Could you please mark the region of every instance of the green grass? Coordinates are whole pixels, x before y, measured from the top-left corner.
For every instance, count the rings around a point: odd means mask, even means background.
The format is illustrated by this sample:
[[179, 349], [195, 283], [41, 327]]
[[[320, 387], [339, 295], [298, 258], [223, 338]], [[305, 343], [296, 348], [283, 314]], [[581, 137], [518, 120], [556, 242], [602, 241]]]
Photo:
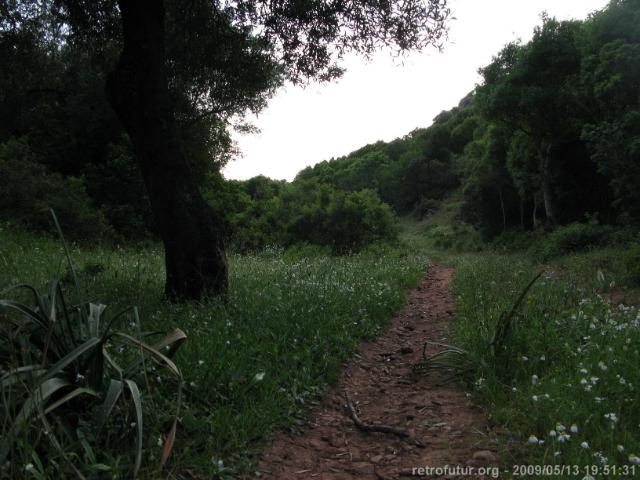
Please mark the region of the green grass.
[[[296, 428], [302, 421], [305, 411], [338, 376], [341, 366], [353, 352], [361, 338], [370, 338], [380, 333], [393, 314], [403, 304], [406, 290], [416, 284], [426, 265], [425, 255], [381, 247], [348, 257], [315, 256], [307, 258], [275, 250], [256, 255], [230, 256], [230, 294], [227, 303], [216, 301], [203, 304], [170, 305], [161, 299], [164, 275], [161, 251], [156, 247], [115, 247], [95, 245], [90, 247], [71, 246], [71, 254], [89, 298], [114, 308], [135, 305], [139, 307], [143, 329], [169, 330], [179, 326], [189, 336], [175, 359], [184, 374], [187, 391], [175, 449], [168, 468], [177, 474], [187, 467], [204, 478], [222, 478], [251, 473], [253, 454], [274, 430], [280, 427]], [[0, 289], [23, 282], [44, 288], [52, 278], [64, 278], [66, 274], [62, 247], [57, 240], [34, 236], [4, 227], [0, 230]], [[168, 430], [153, 414], [146, 421], [146, 477], [155, 478], [163, 434]], [[70, 281], [66, 290], [73, 296]], [[158, 385], [157, 394], [162, 395], [162, 385]]]
[[[428, 253], [430, 258], [455, 267], [456, 271], [452, 288], [456, 297], [456, 318], [452, 326], [455, 346], [465, 352], [438, 361], [442, 365], [455, 365], [452, 374], [472, 366], [471, 374], [466, 376], [466, 387], [483, 409], [503, 441], [502, 461], [505, 467], [516, 465], [578, 465], [575, 478], [632, 478], [640, 475], [640, 379], [640, 275], [639, 249], [628, 232], [620, 230], [606, 246], [594, 246], [548, 259], [544, 265], [539, 264], [535, 255], [535, 243], [549, 240], [543, 233], [514, 234], [507, 245], [512, 253], [497, 253], [504, 247], [500, 242], [482, 245], [476, 234], [467, 235], [464, 227], [455, 228], [459, 209], [454, 196], [443, 204], [442, 210], [422, 223], [403, 218], [402, 240]], [[529, 282], [539, 271], [545, 271], [525, 297], [502, 344], [491, 347], [501, 321]], [[528, 478], [559, 478], [535, 473]]]
[[[614, 466], [631, 468], [640, 452], [640, 368], [640, 314], [634, 306], [608, 304], [599, 293], [611, 290], [625, 275], [625, 266], [615, 261], [621, 250], [609, 249], [563, 257], [551, 266], [525, 297], [519, 316], [515, 318], [502, 351], [496, 354], [488, 347], [502, 313], [509, 310], [518, 295], [540, 267], [522, 255], [477, 254], [460, 257], [455, 261], [457, 268], [453, 288], [457, 298], [457, 318], [454, 324], [456, 345], [467, 351], [477, 367], [471, 388], [475, 398], [485, 408], [493, 423], [502, 427], [509, 455], [505, 464], [524, 463], [546, 465]], [[608, 476], [580, 469], [581, 477], [589, 473], [598, 478]], [[640, 464], [634, 472], [640, 476]]]

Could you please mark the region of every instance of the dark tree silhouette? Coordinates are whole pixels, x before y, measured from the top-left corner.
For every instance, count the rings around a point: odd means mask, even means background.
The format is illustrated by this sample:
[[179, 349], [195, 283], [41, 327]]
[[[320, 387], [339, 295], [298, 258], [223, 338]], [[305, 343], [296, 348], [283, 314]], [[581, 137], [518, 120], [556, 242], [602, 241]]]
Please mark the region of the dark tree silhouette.
[[[165, 5], [162, 1], [122, 1], [118, 2], [122, 22], [123, 46], [122, 54], [107, 82], [108, 98], [130, 137], [135, 149], [159, 230], [165, 246], [166, 272], [166, 295], [172, 299], [200, 299], [207, 295], [224, 293], [227, 288], [227, 264], [221, 230], [221, 222], [201, 196], [181, 145], [170, 100], [166, 67]], [[313, 78], [328, 80], [340, 75], [341, 71], [336, 62], [349, 50], [368, 55], [381, 45], [393, 45], [402, 51], [438, 43], [442, 37], [447, 16], [446, 0], [388, 2], [370, 1], [299, 1], [241, 1], [224, 4], [210, 3], [217, 14], [226, 16], [230, 25], [243, 30], [258, 31], [256, 35], [270, 46], [273, 57], [290, 79], [297, 81]]]

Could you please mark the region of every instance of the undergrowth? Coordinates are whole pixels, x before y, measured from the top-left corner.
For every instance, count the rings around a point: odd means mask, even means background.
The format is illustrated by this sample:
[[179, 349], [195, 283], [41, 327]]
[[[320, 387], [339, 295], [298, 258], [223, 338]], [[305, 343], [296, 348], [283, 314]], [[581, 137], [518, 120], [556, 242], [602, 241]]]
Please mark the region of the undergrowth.
[[[393, 314], [403, 303], [406, 289], [416, 284], [425, 267], [426, 257], [388, 246], [374, 247], [357, 255], [334, 257], [318, 252], [309, 257], [276, 249], [267, 250], [259, 254], [230, 257], [230, 294], [226, 303], [215, 301], [202, 304], [171, 305], [161, 300], [164, 272], [161, 250], [157, 248], [113, 247], [96, 245], [90, 248], [74, 246], [70, 248], [80, 282], [92, 302], [108, 304], [113, 310], [135, 304], [144, 317], [144, 329], [169, 331], [180, 327], [188, 338], [174, 359], [183, 373], [185, 385], [175, 447], [168, 463], [169, 475], [175, 477], [189, 472], [207, 478], [231, 478], [252, 473], [253, 454], [272, 431], [280, 427], [295, 429], [301, 424], [305, 411], [338, 376], [341, 364], [349, 358], [361, 338], [370, 338], [380, 333]], [[57, 241], [5, 228], [0, 231], [0, 288], [26, 282], [39, 288], [48, 284], [51, 278], [63, 278], [62, 289], [69, 288], [73, 281], [65, 276], [63, 250]], [[150, 439], [146, 444], [148, 457], [159, 460], [167, 427], [162, 417], [151, 417], [145, 423]], [[158, 470], [143, 470], [140, 476], [154, 478]], [[162, 385], [165, 379], [151, 377], [150, 381]]]
[[[606, 273], [578, 256], [562, 258], [563, 266], [549, 268], [525, 295], [502, 343], [511, 355], [502, 362], [496, 362], [490, 345], [506, 312], [512, 309], [516, 300], [539, 269], [533, 262], [514, 255], [481, 254], [458, 258], [453, 288], [457, 298], [457, 318], [454, 324], [456, 346], [466, 352], [466, 360], [474, 365], [471, 387], [476, 400], [485, 407], [492, 422], [508, 432], [507, 445], [513, 462], [546, 465], [579, 465], [581, 475], [602, 477], [605, 468], [620, 467], [628, 478], [640, 473], [640, 397], [637, 390], [640, 386], [640, 314], [635, 307], [622, 304], [615, 306], [608, 302], [602, 292], [610, 291], [615, 283], [614, 275], [622, 270], [611, 267]], [[594, 465], [601, 467], [599, 471], [587, 469]]]

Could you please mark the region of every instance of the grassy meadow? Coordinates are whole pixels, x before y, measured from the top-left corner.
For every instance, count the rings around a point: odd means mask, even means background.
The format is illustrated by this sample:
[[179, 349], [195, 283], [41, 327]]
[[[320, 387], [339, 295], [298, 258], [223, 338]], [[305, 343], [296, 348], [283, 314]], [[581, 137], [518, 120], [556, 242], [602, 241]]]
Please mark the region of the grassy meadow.
[[[161, 300], [164, 277], [162, 251], [153, 245], [140, 247], [71, 246], [71, 255], [88, 298], [115, 311], [130, 305], [138, 305], [143, 331], [169, 331], [178, 326], [188, 337], [174, 359], [184, 375], [184, 393], [176, 444], [167, 468], [172, 479], [187, 470], [207, 478], [230, 478], [253, 473], [252, 455], [273, 430], [282, 427], [295, 429], [302, 421], [305, 410], [336, 379], [341, 365], [352, 353], [360, 340], [378, 335], [394, 313], [402, 306], [407, 288], [414, 286], [426, 268], [426, 256], [403, 249], [375, 246], [357, 255], [332, 257], [307, 247], [288, 250], [268, 249], [256, 255], [230, 255], [230, 294], [225, 302], [172, 305]], [[5, 226], [0, 232], [0, 289], [25, 282], [44, 290], [52, 278], [62, 278], [64, 292], [74, 296], [59, 240], [15, 231]], [[174, 395], [175, 385], [159, 373], [147, 379], [143, 395], [145, 456], [141, 477], [154, 479], [171, 417], [165, 399]], [[99, 464], [101, 476], [108, 472], [111, 478], [120, 478], [117, 466], [130, 464], [132, 455], [122, 444], [119, 449], [114, 447], [96, 459], [78, 461]], [[21, 460], [34, 478], [47, 478], [47, 470], [39, 471], [39, 463], [30, 457]], [[117, 327], [136, 335], [134, 323]]]
[[[444, 363], [453, 373], [460, 372], [465, 388], [486, 413], [502, 442], [501, 460], [506, 468], [516, 464], [556, 466], [575, 465], [583, 477], [605, 478], [614, 472], [632, 479], [640, 454], [640, 314], [635, 306], [640, 299], [633, 245], [622, 241], [564, 252], [567, 236], [585, 237], [584, 231], [565, 233], [561, 243], [541, 235], [534, 244], [528, 239], [489, 244], [456, 220], [456, 196], [427, 221], [401, 220], [401, 242], [395, 246], [376, 244], [356, 255], [333, 256], [318, 247], [268, 248], [256, 254], [230, 255], [230, 292], [225, 301], [173, 305], [162, 300], [164, 273], [162, 253], [158, 246], [71, 245], [71, 253], [83, 291], [80, 296], [116, 311], [131, 305], [139, 306], [140, 324], [125, 322], [117, 327], [134, 336], [150, 331], [167, 332], [180, 327], [188, 337], [173, 359], [183, 374], [184, 389], [176, 443], [167, 467], [169, 478], [183, 478], [186, 473], [224, 479], [254, 476], [256, 453], [274, 430], [301, 426], [305, 413], [334, 381], [360, 341], [380, 334], [393, 314], [402, 306], [406, 291], [416, 283], [431, 260], [456, 266], [453, 287], [458, 312], [452, 325], [457, 353]], [[26, 282], [43, 290], [56, 277], [73, 302], [77, 300], [59, 239], [26, 233], [4, 225], [0, 231], [1, 288]], [[142, 402], [144, 407], [144, 457], [141, 478], [155, 478], [170, 424], [176, 382], [151, 366], [151, 375], [145, 374]], [[133, 443], [116, 435], [105, 440], [103, 454], [79, 456], [75, 460], [98, 478], [125, 478], [132, 461]], [[29, 478], [49, 478], [51, 473], [28, 448], [18, 467]], [[543, 261], [538, 251], [563, 252]], [[542, 274], [529, 290], [524, 289], [537, 273]], [[549, 477], [549, 471], [540, 471], [530, 477]], [[2, 474], [16, 472], [14, 464]], [[529, 240], [528, 250], [520, 247]], [[515, 301], [525, 291], [520, 304]]]

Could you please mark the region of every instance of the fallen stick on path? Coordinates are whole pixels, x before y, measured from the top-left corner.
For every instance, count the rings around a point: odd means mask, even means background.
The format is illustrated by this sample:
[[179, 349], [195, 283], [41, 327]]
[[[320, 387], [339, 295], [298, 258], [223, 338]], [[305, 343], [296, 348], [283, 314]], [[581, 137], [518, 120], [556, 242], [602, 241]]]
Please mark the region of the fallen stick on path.
[[413, 441], [416, 445], [424, 447], [424, 445], [412, 436], [407, 430], [385, 425], [374, 425], [363, 422], [358, 416], [354, 406], [348, 394], [345, 389], [344, 393], [347, 404], [347, 408], [352, 419], [357, 428], [363, 431], [372, 432], [378, 432], [391, 434], [403, 438], [407, 438]]

